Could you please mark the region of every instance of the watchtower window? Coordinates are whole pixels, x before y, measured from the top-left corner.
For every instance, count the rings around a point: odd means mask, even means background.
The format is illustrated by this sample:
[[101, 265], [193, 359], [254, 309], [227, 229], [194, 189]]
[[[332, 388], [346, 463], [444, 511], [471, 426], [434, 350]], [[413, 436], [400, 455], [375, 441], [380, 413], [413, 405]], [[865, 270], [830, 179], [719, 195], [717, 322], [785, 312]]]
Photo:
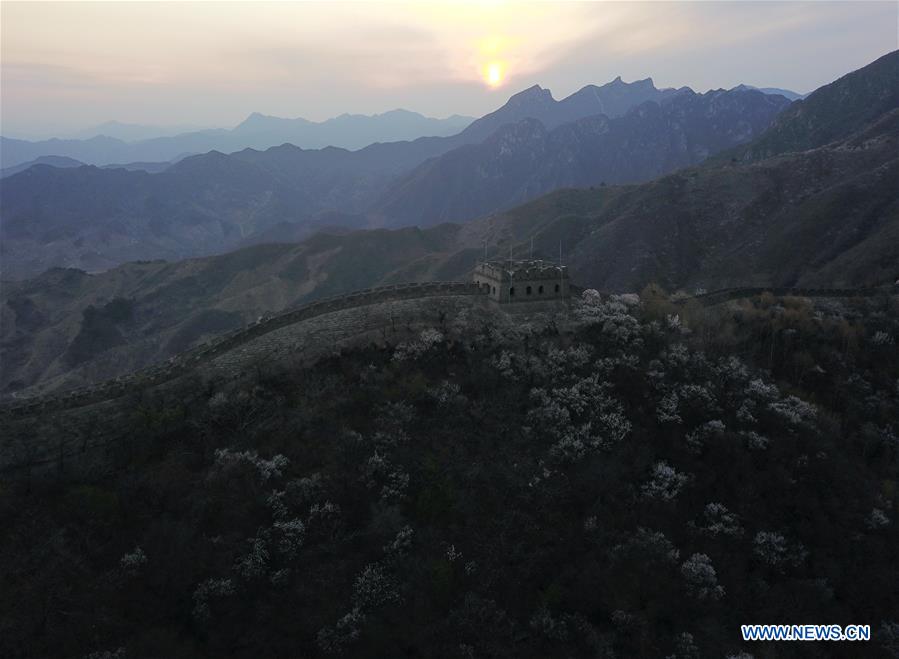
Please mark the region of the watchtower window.
[[555, 293], [559, 293], [560, 289], [560, 288], [559, 284], [555, 284]]
[[538, 288], [538, 294], [542, 295], [544, 293], [544, 289], [543, 285], [540, 285]]
[[492, 294], [496, 294], [496, 290], [495, 286], [491, 286], [491, 290]]
[[532, 288], [531, 286], [527, 286], [526, 289], [526, 295], [530, 296], [532, 293]]
[[513, 297], [515, 293], [515, 289], [514, 287], [510, 287], [509, 292], [510, 297]]

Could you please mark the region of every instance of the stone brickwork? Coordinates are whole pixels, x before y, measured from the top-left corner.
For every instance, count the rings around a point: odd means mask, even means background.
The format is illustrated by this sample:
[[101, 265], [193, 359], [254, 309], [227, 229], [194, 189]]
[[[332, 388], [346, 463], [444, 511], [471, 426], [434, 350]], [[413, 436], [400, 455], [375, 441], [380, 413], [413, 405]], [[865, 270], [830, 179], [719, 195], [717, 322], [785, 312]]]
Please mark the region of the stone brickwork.
[[473, 281], [486, 292], [491, 300], [501, 304], [543, 302], [568, 299], [571, 294], [568, 271], [567, 267], [543, 260], [505, 260], [481, 262], [477, 265], [473, 274]]

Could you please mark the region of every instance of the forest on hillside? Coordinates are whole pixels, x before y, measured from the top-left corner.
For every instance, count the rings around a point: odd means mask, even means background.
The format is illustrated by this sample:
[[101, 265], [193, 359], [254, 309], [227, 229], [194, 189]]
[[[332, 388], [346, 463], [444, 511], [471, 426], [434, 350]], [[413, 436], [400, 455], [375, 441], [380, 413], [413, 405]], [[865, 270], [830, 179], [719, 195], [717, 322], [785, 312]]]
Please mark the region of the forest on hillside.
[[604, 296], [587, 290], [565, 319], [544, 318], [491, 325], [461, 322], [429, 329], [400, 345], [359, 347], [304, 368], [287, 363], [256, 368], [237, 382], [186, 381], [179, 390], [145, 395], [131, 417], [117, 472], [99, 480], [0, 482], [0, 561], [0, 655], [82, 658], [177, 657], [811, 657], [838, 651], [821, 643], [743, 644], [739, 625], [754, 622], [871, 624], [873, 636], [864, 656], [899, 656], [899, 524], [899, 349], [899, 302], [893, 297], [848, 300], [760, 297], [710, 307], [676, 302], [653, 285], [638, 295]]

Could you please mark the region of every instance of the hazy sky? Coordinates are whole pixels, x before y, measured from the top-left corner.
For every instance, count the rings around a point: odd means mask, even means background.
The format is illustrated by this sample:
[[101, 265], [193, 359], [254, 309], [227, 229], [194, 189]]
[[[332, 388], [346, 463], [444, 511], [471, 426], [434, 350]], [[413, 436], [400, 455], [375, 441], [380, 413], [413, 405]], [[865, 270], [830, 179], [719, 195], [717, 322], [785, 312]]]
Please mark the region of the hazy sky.
[[690, 86], [698, 91], [744, 83], [810, 91], [899, 47], [899, 2], [620, 2], [548, 3], [482, 2], [464, 4], [301, 2], [2, 2], [0, 14], [0, 129], [5, 134], [40, 134], [69, 131], [113, 119], [134, 123], [232, 126], [254, 111], [281, 116], [321, 119], [345, 112], [372, 113], [402, 107], [434, 116], [458, 114], [481, 115], [501, 105], [510, 94], [537, 83], [548, 88], [558, 100], [588, 83], [604, 83], [619, 75], [628, 81], [652, 76], [657, 86]]

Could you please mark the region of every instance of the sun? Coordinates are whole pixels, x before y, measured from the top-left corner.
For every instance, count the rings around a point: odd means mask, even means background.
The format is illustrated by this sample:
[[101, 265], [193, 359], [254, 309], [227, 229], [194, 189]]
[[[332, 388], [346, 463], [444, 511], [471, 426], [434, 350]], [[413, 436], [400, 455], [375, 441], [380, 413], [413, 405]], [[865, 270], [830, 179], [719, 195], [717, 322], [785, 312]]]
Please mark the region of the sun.
[[504, 62], [499, 61], [492, 61], [485, 66], [483, 71], [484, 79], [488, 86], [496, 88], [501, 85], [505, 78], [506, 71]]

